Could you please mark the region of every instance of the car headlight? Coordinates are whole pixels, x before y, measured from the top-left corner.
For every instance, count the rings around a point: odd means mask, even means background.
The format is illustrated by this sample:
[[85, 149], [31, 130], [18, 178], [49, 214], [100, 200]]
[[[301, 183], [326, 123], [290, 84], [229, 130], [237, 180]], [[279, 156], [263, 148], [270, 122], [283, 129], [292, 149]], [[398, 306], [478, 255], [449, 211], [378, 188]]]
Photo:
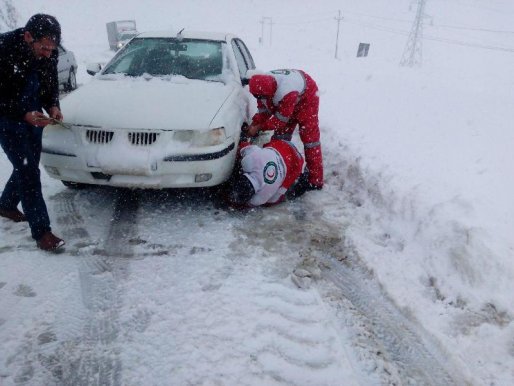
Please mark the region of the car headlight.
[[212, 129], [205, 131], [181, 130], [174, 131], [174, 140], [185, 143], [189, 143], [195, 147], [200, 147], [213, 146], [221, 144], [226, 140], [226, 135], [224, 127]]

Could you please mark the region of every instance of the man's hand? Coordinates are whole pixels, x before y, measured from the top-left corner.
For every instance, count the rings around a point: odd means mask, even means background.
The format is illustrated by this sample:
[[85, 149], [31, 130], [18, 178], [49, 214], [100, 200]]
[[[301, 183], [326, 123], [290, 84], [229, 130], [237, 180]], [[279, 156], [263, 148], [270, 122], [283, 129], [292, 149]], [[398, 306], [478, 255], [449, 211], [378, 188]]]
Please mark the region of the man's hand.
[[290, 200], [301, 196], [308, 191], [315, 190], [321, 190], [324, 186], [313, 184], [308, 181], [309, 177], [309, 173], [307, 169], [306, 169], [300, 176], [297, 180], [294, 185], [290, 187], [286, 193], [286, 197]]
[[49, 116], [59, 121], [61, 121], [63, 120], [63, 116], [59, 108], [60, 107], [54, 106], [50, 108], [49, 112]]
[[42, 113], [38, 111], [33, 111], [25, 114], [24, 119], [27, 123], [33, 126], [42, 127], [44, 127], [52, 123], [52, 119], [49, 118]]
[[257, 134], [261, 129], [261, 125], [255, 124], [251, 124], [246, 131], [247, 132], [247, 136], [251, 137], [255, 137]]

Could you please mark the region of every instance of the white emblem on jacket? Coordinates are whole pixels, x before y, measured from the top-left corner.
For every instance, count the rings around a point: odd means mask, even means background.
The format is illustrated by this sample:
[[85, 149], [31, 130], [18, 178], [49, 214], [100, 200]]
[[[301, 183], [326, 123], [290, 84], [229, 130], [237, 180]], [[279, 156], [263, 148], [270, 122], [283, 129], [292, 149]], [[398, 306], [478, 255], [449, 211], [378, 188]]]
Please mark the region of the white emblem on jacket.
[[273, 102], [276, 107], [284, 97], [291, 92], [299, 92], [301, 95], [304, 91], [306, 86], [304, 76], [300, 71], [296, 70], [275, 70], [270, 73], [275, 79], [277, 83], [277, 90], [273, 98]]
[[244, 173], [254, 187], [255, 193], [249, 202], [250, 206], [258, 206], [267, 203], [275, 203], [284, 193], [284, 189], [280, 189], [286, 175], [287, 170], [282, 158], [278, 152], [271, 148], [261, 148], [254, 145], [245, 147], [241, 151], [242, 158], [241, 165]]

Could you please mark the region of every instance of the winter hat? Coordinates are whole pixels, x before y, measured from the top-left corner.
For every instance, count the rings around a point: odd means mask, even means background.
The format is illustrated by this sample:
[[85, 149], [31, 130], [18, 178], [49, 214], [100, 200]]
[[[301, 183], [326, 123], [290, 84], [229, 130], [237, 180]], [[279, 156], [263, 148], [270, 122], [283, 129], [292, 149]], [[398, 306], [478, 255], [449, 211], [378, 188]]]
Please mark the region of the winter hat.
[[59, 44], [61, 39], [61, 28], [59, 23], [56, 18], [50, 15], [44, 14], [35, 14], [30, 18], [25, 27], [25, 30], [29, 32], [32, 36], [36, 40], [40, 39], [44, 37], [49, 38], [55, 42], [55, 43]]
[[232, 205], [239, 206], [243, 206], [252, 198], [255, 193], [255, 190], [252, 183], [247, 176], [243, 174], [239, 176], [232, 186], [232, 189], [229, 194], [229, 201]]
[[270, 75], [255, 75], [250, 78], [249, 85], [249, 90], [251, 94], [255, 96], [259, 96], [272, 97], [275, 93], [277, 89], [277, 83], [274, 77]]

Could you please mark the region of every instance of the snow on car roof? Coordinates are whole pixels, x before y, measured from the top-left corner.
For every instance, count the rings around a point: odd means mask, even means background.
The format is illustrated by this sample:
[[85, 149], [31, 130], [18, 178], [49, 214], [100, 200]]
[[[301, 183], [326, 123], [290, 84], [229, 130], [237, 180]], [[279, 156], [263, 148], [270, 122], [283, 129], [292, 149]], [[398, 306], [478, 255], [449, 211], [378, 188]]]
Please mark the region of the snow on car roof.
[[[226, 41], [229, 37], [233, 37], [234, 35], [227, 33], [216, 32], [200, 31], [192, 31], [184, 30], [181, 34], [184, 38], [195, 39], [204, 39], [211, 40]], [[172, 38], [177, 36], [177, 32], [171, 31], [152, 31], [148, 32], [139, 33], [138, 37], [143, 38], [166, 37]]]

